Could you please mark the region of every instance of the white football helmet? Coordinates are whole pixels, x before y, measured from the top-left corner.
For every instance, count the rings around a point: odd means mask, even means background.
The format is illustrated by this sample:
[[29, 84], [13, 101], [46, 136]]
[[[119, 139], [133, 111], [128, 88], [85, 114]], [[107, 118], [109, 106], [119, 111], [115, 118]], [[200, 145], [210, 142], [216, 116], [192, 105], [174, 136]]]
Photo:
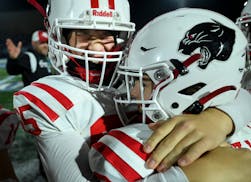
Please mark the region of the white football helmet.
[[[215, 12], [203, 9], [189, 8], [183, 8], [161, 15], [150, 22], [138, 32], [130, 47], [129, 54], [123, 65], [119, 66], [118, 74], [124, 77], [125, 83], [126, 93], [122, 94], [115, 98], [118, 110], [122, 112], [121, 107], [126, 107], [130, 104], [142, 104], [143, 121], [145, 121], [146, 115], [153, 121], [165, 119], [184, 113], [198, 113], [207, 107], [220, 105], [232, 101], [235, 97], [240, 87], [240, 83], [244, 70], [245, 65], [247, 40], [236, 24], [224, 16]], [[144, 91], [143, 75], [148, 75], [155, 85], [152, 94], [151, 98], [146, 100], [143, 95]], [[140, 83], [141, 100], [130, 97], [130, 91], [136, 78]], [[120, 113], [121, 118], [126, 115]]]
[[[86, 82], [87, 88], [90, 89], [99, 90], [104, 87], [104, 83], [107, 82], [106, 85], [112, 86], [108, 80], [106, 70], [108, 69], [113, 74], [115, 68], [122, 58], [124, 50], [124, 46], [134, 31], [135, 27], [134, 23], [130, 23], [130, 11], [129, 4], [127, 0], [66, 0], [65, 1], [59, 0], [49, 0], [46, 10], [48, 20], [47, 23], [49, 38], [49, 56], [55, 69], [62, 74], [70, 74], [67, 65], [72, 59], [78, 60], [77, 64], [73, 66], [78, 67], [76, 70], [70, 70], [73, 72]], [[79, 29], [106, 30], [114, 32], [116, 47], [112, 52], [99, 52], [80, 49], [67, 45], [62, 31], [72, 29], [74, 30]], [[92, 74], [92, 66], [89, 64], [93, 64], [94, 58], [89, 55], [94, 54], [103, 55], [99, 58], [94, 60], [99, 62], [99, 70], [95, 70]], [[71, 53], [74, 51], [82, 54], [82, 56]], [[108, 63], [113, 63], [114, 67], [110, 68]]]
[[248, 39], [247, 54], [246, 67], [246, 71], [243, 77], [242, 84], [243, 87], [251, 92], [251, 28], [251, 1], [249, 0], [245, 2], [245, 4], [240, 17], [236, 19], [238, 20], [236, 22], [237, 24], [243, 32], [247, 39]]

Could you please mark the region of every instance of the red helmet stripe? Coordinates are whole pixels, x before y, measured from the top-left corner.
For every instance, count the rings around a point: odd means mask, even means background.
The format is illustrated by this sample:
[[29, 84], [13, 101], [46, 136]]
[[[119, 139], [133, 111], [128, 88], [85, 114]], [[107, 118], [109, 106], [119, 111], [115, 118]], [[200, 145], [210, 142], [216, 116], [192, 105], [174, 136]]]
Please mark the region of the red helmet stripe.
[[[99, 0], [91, 0], [91, 8], [99, 8]], [[115, 1], [113, 0], [108, 0], [108, 5], [109, 9], [115, 9]]]
[[224, 92], [232, 90], [234, 90], [238, 89], [234, 86], [226, 86], [221, 88], [220, 88], [210, 93], [204, 97], [199, 100], [199, 102], [203, 105], [210, 100], [215, 97], [219, 95]]
[[91, 0], [91, 8], [99, 8], [99, 0]]
[[109, 2], [109, 9], [115, 9], [115, 4], [114, 0], [108, 0]]
[[36, 8], [39, 12], [40, 13], [41, 13], [43, 17], [46, 17], [46, 12], [44, 8], [43, 8], [41, 4], [40, 4], [35, 0], [28, 0], [27, 2], [29, 3]]

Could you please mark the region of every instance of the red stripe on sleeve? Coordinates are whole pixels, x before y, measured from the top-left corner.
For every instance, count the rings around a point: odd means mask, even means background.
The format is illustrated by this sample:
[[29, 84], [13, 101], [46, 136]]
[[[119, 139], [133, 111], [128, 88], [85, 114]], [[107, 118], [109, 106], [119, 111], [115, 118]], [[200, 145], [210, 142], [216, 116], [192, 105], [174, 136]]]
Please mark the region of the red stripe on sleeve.
[[105, 176], [96, 172], [94, 172], [95, 176], [97, 176], [99, 180], [101, 180], [105, 182], [113, 182], [109, 179], [107, 179], [109, 178]]
[[121, 127], [124, 125], [122, 125], [118, 116], [119, 115], [110, 115], [108, 116], [104, 116], [98, 119], [90, 128], [91, 138], [91, 142], [92, 144], [96, 142], [106, 133], [112, 129]]
[[19, 91], [14, 94], [16, 95], [23, 95], [25, 97], [38, 107], [49, 117], [52, 122], [53, 122], [59, 117], [57, 113], [56, 113], [48, 106], [41, 100], [37, 97], [25, 91]]
[[56, 99], [64, 108], [68, 110], [73, 107], [73, 104], [69, 98], [68, 98], [63, 94], [59, 91], [48, 85], [40, 83], [33, 82], [31, 85], [35, 86], [44, 90]]
[[115, 1], [113, 0], [109, 0], [109, 9], [115, 9]]
[[118, 172], [128, 180], [126, 181], [132, 181], [130, 182], [143, 178], [132, 168], [119, 156], [115, 153], [107, 146], [103, 143], [102, 142], [98, 142], [93, 145], [93, 146], [97, 151], [101, 152], [101, 153], [106, 160], [118, 171], [120, 171]]
[[91, 0], [91, 8], [99, 8], [99, 0]]
[[129, 148], [140, 157], [144, 160], [146, 161], [150, 155], [150, 154], [145, 153], [143, 150], [143, 145], [139, 142], [136, 140], [132, 138], [126, 134], [120, 131], [116, 130], [112, 131], [107, 134], [110, 135], [114, 137], [120, 141]]

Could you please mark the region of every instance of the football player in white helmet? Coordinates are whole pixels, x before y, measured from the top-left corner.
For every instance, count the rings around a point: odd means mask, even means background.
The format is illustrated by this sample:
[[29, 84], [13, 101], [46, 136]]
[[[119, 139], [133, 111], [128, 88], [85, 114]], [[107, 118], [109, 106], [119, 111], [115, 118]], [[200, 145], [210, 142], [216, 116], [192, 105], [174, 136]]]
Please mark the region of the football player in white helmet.
[[[105, 133], [111, 129], [119, 127], [122, 125], [117, 116], [113, 98], [118, 89], [111, 88], [116, 81], [114, 74], [116, 68], [120, 62], [126, 50], [126, 45], [129, 40], [134, 30], [134, 24], [130, 22], [129, 5], [127, 0], [69, 0], [65, 1], [57, 0], [50, 0], [46, 9], [46, 19], [45, 23], [47, 27], [49, 38], [48, 42], [49, 46], [49, 55], [53, 65], [60, 74], [46, 77], [38, 80], [14, 94], [14, 106], [20, 116], [24, 130], [34, 135], [36, 138], [39, 154], [49, 181], [87, 181], [93, 179], [93, 174], [88, 165], [88, 153], [90, 144], [96, 141]], [[218, 118], [217, 113], [214, 117]]]
[[238, 17], [236, 22], [247, 38], [248, 39], [247, 54], [246, 67], [246, 71], [242, 81], [242, 86], [250, 92], [251, 92], [251, 31], [250, 27], [251, 23], [251, 1], [249, 0], [244, 4], [244, 7], [239, 18]]
[[5, 108], [3, 108], [0, 104], [0, 162], [1, 160], [0, 167], [0, 181], [7, 181], [9, 180], [18, 181], [18, 180], [11, 162], [8, 152], [9, 147], [10, 147], [14, 140], [15, 136], [17, 130], [19, 125], [19, 121], [15, 113]]
[[[245, 62], [245, 49], [248, 41], [235, 23], [222, 15], [208, 10], [186, 8], [167, 13], [154, 19], [138, 32], [131, 45], [128, 57], [118, 70], [118, 74], [124, 78], [126, 92], [115, 98], [122, 120], [127, 114], [123, 112], [125, 107], [131, 107], [126, 104], [140, 104], [144, 122], [148, 118], [154, 122], [171, 118], [175, 116], [182, 118], [182, 114], [198, 114], [209, 107], [213, 107], [231, 103], [237, 95], [240, 89], [242, 76], [244, 72]], [[152, 132], [147, 126], [137, 124], [118, 129], [112, 130], [93, 145], [90, 151], [90, 166], [100, 179], [107, 181], [133, 181], [141, 179], [153, 173], [153, 169], [158, 165], [154, 164], [149, 168], [145, 168], [145, 161], [152, 163], [148, 153], [143, 153], [143, 144]], [[217, 121], [209, 122], [201, 120], [185, 122], [181, 119], [155, 124], [155, 128], [160, 127], [159, 134], [169, 135], [165, 141], [160, 144], [163, 150], [174, 150], [182, 153], [190, 149], [205, 148], [206, 140], [220, 140], [216, 143], [208, 150], [212, 150], [219, 145], [223, 138], [219, 138], [217, 132], [221, 131], [227, 135], [232, 131]], [[188, 181], [179, 167], [172, 167], [169, 171], [152, 176], [149, 181]], [[240, 176], [233, 178], [222, 171], [220, 176], [211, 174], [211, 180], [242, 181], [247, 178], [245, 169]], [[162, 164], [156, 169], [163, 172], [174, 162], [180, 157], [176, 155], [166, 159], [167, 165]], [[236, 165], [230, 166], [231, 170], [239, 172], [238, 167], [243, 161], [238, 159]], [[231, 161], [231, 154], [225, 153], [227, 161]], [[200, 175], [206, 178], [205, 172], [197, 175], [198, 180]], [[210, 112], [202, 114], [206, 117], [210, 117]], [[183, 161], [178, 160], [179, 165], [184, 166]], [[188, 175], [189, 180], [193, 181], [195, 178]], [[196, 165], [192, 164], [188, 169], [193, 169]], [[240, 151], [239, 155], [241, 155], [247, 151]], [[250, 159], [244, 165], [250, 165]], [[220, 164], [216, 161], [216, 167]], [[126, 122], [131, 119], [127, 117]], [[247, 149], [251, 147], [246, 144]], [[218, 171], [215, 167], [214, 173]], [[208, 165], [202, 162], [201, 164]]]
[[68, 0], [64, 1], [58, 0], [49, 0], [46, 10], [45, 22], [48, 32], [49, 56], [53, 66], [61, 74], [45, 77], [34, 82], [30, 85], [15, 93], [14, 98], [14, 105], [21, 119], [24, 130], [36, 136], [39, 154], [49, 181], [86, 181], [91, 179], [92, 175], [88, 168], [88, 161], [87, 152], [89, 149], [88, 145], [97, 138], [111, 128], [122, 126], [116, 114], [113, 98], [115, 89], [111, 88], [116, 68], [124, 55], [125, 47], [135, 28], [135, 24], [130, 22], [130, 11], [128, 0]]

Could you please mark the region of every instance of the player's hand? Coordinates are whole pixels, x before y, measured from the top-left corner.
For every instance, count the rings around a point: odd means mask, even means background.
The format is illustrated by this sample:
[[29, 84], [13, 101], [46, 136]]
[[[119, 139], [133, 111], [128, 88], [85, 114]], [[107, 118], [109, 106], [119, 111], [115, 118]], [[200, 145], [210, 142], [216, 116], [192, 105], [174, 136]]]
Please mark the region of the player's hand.
[[168, 121], [164, 121], [158, 122], [154, 124], [150, 124], [149, 127], [154, 131], [150, 138], [145, 142], [144, 147], [145, 152], [152, 153], [146, 163], [149, 168], [156, 169], [159, 171], [164, 171], [172, 165], [177, 162], [181, 166], [185, 166], [191, 164], [195, 160], [199, 158], [202, 154], [215, 148], [221, 144], [225, 140], [227, 135], [232, 131], [233, 125], [231, 118], [226, 114], [217, 109], [211, 108], [201, 113], [196, 115], [192, 114], [187, 114], [174, 117]]
[[17, 47], [11, 39], [6, 39], [6, 47], [10, 58], [12, 59], [16, 59], [19, 55], [21, 51], [22, 46], [22, 42], [20, 41], [19, 40]]

